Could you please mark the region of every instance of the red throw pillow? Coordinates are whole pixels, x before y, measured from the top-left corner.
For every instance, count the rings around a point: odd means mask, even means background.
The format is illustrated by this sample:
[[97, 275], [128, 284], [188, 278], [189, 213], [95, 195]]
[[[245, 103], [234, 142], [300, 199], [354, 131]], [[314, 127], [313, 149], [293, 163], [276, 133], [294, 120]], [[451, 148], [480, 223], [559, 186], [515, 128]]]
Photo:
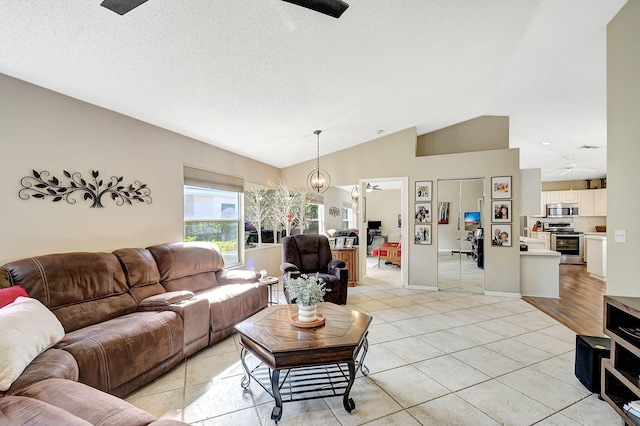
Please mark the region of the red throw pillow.
[[29, 297], [26, 291], [23, 286], [15, 285], [17, 286], [12, 286], [4, 289], [0, 289], [0, 309], [12, 303], [16, 298], [21, 296], [24, 297]]

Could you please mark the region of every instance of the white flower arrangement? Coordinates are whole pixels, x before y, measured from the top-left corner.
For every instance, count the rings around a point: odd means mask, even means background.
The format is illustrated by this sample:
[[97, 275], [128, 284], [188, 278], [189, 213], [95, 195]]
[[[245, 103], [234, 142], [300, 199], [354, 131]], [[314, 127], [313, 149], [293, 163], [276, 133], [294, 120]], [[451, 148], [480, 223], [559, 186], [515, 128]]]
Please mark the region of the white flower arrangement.
[[301, 276], [288, 280], [286, 284], [290, 299], [295, 300], [298, 305], [307, 306], [312, 306], [322, 301], [325, 294], [331, 290], [325, 287], [325, 283], [318, 275], [310, 276], [303, 274]]

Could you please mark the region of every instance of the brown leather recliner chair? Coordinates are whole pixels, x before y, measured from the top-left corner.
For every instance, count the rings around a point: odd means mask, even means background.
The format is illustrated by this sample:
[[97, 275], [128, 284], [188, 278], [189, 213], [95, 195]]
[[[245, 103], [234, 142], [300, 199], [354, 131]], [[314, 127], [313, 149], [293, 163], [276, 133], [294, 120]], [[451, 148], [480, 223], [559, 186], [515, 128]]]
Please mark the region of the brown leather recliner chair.
[[283, 255], [283, 262], [280, 268], [283, 275], [284, 293], [288, 303], [292, 303], [287, 290], [287, 279], [299, 277], [301, 274], [312, 275], [316, 274], [326, 282], [326, 288], [332, 290], [324, 295], [324, 301], [343, 305], [347, 304], [348, 272], [345, 261], [332, 258], [329, 242], [325, 235], [306, 234], [286, 237], [282, 239]]

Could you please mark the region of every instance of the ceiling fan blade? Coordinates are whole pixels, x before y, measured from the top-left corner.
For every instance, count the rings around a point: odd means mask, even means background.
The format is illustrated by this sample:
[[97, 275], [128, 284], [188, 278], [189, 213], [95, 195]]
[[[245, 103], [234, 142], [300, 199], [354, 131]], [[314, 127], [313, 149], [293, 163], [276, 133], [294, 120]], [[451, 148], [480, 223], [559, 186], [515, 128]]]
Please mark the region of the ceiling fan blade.
[[303, 7], [322, 13], [335, 18], [339, 18], [349, 6], [348, 4], [341, 0], [283, 0], [283, 1]]
[[104, 0], [100, 5], [120, 15], [124, 15], [133, 9], [144, 3], [149, 0]]

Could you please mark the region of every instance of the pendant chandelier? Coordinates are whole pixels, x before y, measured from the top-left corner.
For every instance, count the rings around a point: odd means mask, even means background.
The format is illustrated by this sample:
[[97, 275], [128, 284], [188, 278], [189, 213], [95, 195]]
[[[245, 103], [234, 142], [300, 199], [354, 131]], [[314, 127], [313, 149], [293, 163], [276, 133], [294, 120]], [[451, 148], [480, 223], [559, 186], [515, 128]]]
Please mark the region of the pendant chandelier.
[[360, 186], [356, 185], [352, 187], [349, 192], [351, 199], [356, 203], [358, 203], [359, 199], [359, 187]]
[[320, 168], [319, 159], [319, 136], [322, 131], [317, 129], [314, 133], [317, 137], [317, 164], [315, 169], [310, 172], [307, 178], [307, 184], [311, 190], [317, 193], [323, 193], [329, 188], [331, 181], [329, 174], [324, 170]]

